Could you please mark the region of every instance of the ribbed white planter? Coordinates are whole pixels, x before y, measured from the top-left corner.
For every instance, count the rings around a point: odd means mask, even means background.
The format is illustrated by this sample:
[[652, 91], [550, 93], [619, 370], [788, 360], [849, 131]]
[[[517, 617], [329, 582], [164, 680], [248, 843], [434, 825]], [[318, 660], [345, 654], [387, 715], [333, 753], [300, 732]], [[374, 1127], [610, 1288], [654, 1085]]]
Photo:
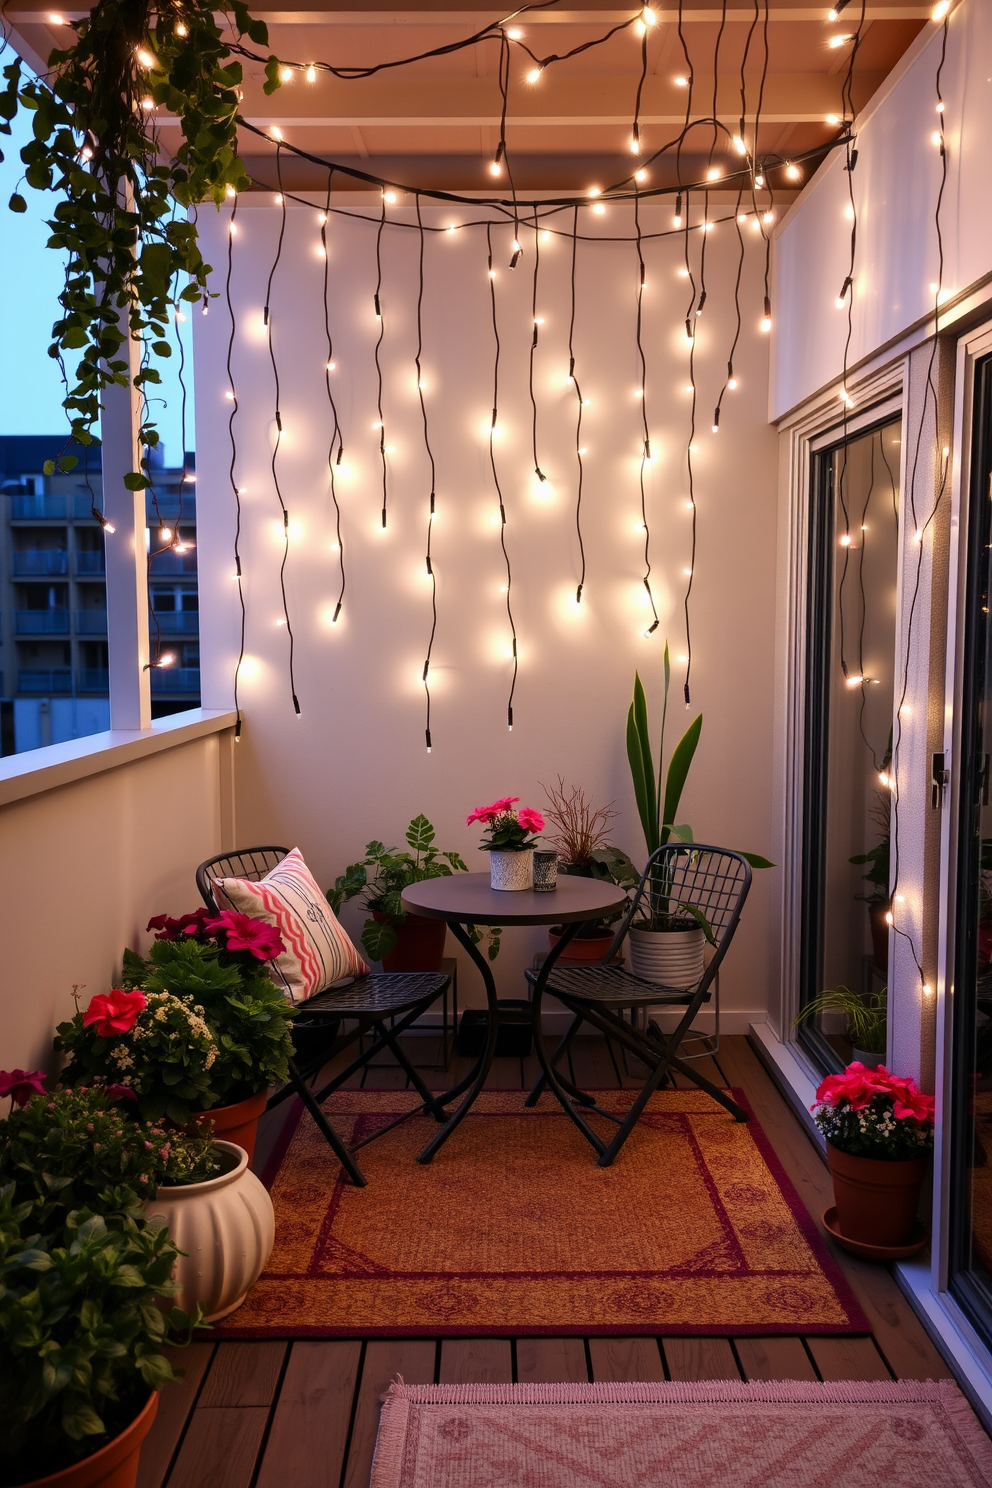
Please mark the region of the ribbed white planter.
[[274, 1244], [274, 1211], [268, 1192], [248, 1167], [247, 1153], [233, 1143], [218, 1141], [213, 1145], [235, 1162], [229, 1171], [204, 1182], [183, 1186], [163, 1186], [145, 1207], [149, 1216], [162, 1215], [174, 1240], [184, 1254], [178, 1258], [173, 1274], [181, 1289], [174, 1303], [189, 1313], [199, 1302], [209, 1322], [219, 1320], [239, 1306], [265, 1266]]
[[533, 848], [527, 848], [519, 851], [490, 850], [491, 887], [495, 890], [525, 890], [533, 888]]
[[695, 984], [703, 975], [705, 938], [702, 927], [695, 926], [688, 930], [653, 930], [630, 928], [627, 939], [630, 956], [630, 968], [633, 974], [645, 980], [674, 988], [687, 988]]

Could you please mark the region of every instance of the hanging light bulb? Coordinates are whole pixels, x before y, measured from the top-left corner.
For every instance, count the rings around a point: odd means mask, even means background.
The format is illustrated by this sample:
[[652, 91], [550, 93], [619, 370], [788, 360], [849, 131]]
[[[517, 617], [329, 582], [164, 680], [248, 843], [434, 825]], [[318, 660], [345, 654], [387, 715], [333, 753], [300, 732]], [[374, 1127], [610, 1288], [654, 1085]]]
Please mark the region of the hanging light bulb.
[[535, 84], [539, 79], [544, 69], [543, 64], [541, 64], [529, 71], [526, 75], [526, 81], [531, 84]]
[[946, 17], [950, 9], [950, 0], [938, 0], [938, 2], [934, 7], [931, 16], [932, 22], [940, 22]]
[[760, 323], [760, 329], [764, 332], [769, 332], [772, 326], [771, 305], [770, 297], [766, 295], [764, 298], [764, 310], [763, 317]]
[[270, 133], [273, 138], [278, 141], [282, 141], [283, 137], [282, 133], [279, 127], [275, 125], [270, 125]]
[[188, 34], [188, 29], [184, 23], [180, 21], [175, 25], [175, 34], [184, 39]]
[[648, 178], [648, 173], [645, 169], [640, 169], [635, 172], [634, 178], [639, 184], [643, 184]]
[[740, 156], [746, 156], [747, 152], [747, 146], [742, 134], [734, 135], [733, 144], [735, 149]]
[[673, 80], [676, 87], [686, 87], [688, 84], [688, 79], [684, 76], [678, 76]]
[[721, 170], [717, 167], [713, 166], [708, 169], [707, 174], [707, 180], [712, 181], [720, 179], [722, 175]]
[[293, 79], [294, 74], [292, 68], [288, 66], [282, 66], [279, 71], [279, 77], [282, 83], [290, 83]]
[[317, 73], [316, 67], [311, 63], [307, 68], [305, 73], [306, 81], [310, 84], [316, 83]]
[[167, 526], [162, 526], [159, 530], [159, 536], [160, 540], [167, 543], [171, 541], [173, 536], [173, 529]]

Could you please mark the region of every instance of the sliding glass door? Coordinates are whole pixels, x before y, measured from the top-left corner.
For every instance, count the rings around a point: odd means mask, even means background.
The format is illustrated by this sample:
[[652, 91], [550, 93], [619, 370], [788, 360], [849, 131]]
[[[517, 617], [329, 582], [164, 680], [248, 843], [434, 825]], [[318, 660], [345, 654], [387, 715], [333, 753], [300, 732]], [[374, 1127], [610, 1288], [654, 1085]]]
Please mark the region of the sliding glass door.
[[808, 580], [799, 1039], [822, 1070], [840, 1069], [856, 1053], [884, 1050], [884, 1015], [888, 960], [889, 810], [888, 769], [891, 755], [899, 524], [900, 420], [895, 418], [862, 427], [815, 453], [811, 477]]
[[992, 517], [992, 355], [975, 366], [972, 447], [966, 518], [967, 548], [964, 590], [963, 656], [959, 743], [957, 848], [955, 873], [951, 1177], [949, 1189], [950, 1290], [992, 1347], [992, 807], [990, 803], [990, 756], [992, 752], [992, 627], [989, 622]]

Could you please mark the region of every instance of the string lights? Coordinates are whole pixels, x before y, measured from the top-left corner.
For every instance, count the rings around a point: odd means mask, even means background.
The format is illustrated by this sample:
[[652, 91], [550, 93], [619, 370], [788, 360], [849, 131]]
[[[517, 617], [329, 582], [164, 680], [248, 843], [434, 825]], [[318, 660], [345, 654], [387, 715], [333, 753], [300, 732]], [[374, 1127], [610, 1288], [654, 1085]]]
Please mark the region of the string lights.
[[570, 281], [570, 314], [568, 339], [569, 361], [569, 380], [576, 394], [576, 414], [575, 441], [577, 472], [577, 483], [575, 513], [575, 524], [580, 556], [580, 572], [575, 599], [576, 604], [581, 603], [586, 575], [586, 562], [581, 519], [584, 473], [582, 447], [582, 431], [583, 401], [581, 389], [576, 373], [576, 362], [574, 344], [574, 336], [576, 309], [576, 275], [578, 232], [578, 206], [573, 207], [572, 243]]
[[493, 481], [498, 500], [501, 550], [504, 558], [506, 577], [506, 611], [511, 637], [512, 676], [507, 705], [507, 720], [508, 732], [513, 730], [513, 703], [518, 671], [518, 656], [517, 635], [512, 607], [512, 576], [510, 558], [506, 543], [506, 511], [496, 463], [494, 443], [498, 419], [499, 393], [499, 369], [501, 348], [498, 327], [492, 244], [492, 223], [486, 223], [487, 254], [492, 326], [494, 342], [493, 391], [493, 406], [488, 438], [488, 450]]
[[642, 305], [645, 283], [645, 265], [640, 228], [640, 210], [639, 203], [635, 197], [634, 214], [638, 271], [635, 332], [637, 352], [640, 365], [640, 404], [642, 428], [642, 440], [639, 464], [639, 485], [641, 517], [644, 534], [644, 568], [643, 583], [651, 609], [652, 619], [645, 635], [650, 636], [658, 629], [660, 622], [651, 585], [650, 534], [646, 502], [645, 475], [646, 467], [652, 458], [647, 411], [647, 369], [642, 337]]
[[332, 426], [327, 455], [331, 497], [335, 515], [336, 546], [338, 555], [340, 586], [331, 622], [336, 625], [343, 606], [346, 584], [344, 545], [341, 522], [341, 510], [336, 488], [336, 475], [343, 460], [343, 441], [336, 402], [333, 392], [331, 377], [336, 368], [330, 318], [329, 295], [329, 256], [327, 242], [327, 229], [331, 208], [332, 171], [328, 176], [325, 210], [320, 217], [320, 231], [323, 262], [323, 299], [326, 352], [324, 374], [325, 388], [332, 419]]
[[427, 410], [425, 401], [421, 359], [423, 346], [422, 310], [425, 284], [424, 265], [425, 239], [419, 193], [416, 198], [417, 225], [419, 233], [417, 323], [417, 344], [415, 360], [418, 394], [423, 428], [424, 444], [430, 467], [430, 486], [426, 549], [426, 568], [431, 584], [431, 600], [432, 622], [422, 676], [426, 702], [425, 737], [427, 753], [432, 751], [431, 722], [431, 696], [429, 682], [429, 672], [437, 626], [437, 583], [432, 560], [432, 541], [436, 510], [436, 465], [430, 441]]
[[531, 309], [533, 326], [529, 357], [529, 394], [532, 412], [532, 446], [534, 473], [540, 484], [546, 483], [547, 478], [541, 467], [538, 452], [538, 408], [535, 394], [534, 379], [535, 357], [539, 340], [539, 328], [543, 320], [538, 315], [538, 285], [540, 261], [538, 214], [535, 206], [533, 227], [534, 249], [534, 267], [532, 285], [532, 302]]
[[378, 431], [382, 489], [381, 526], [384, 530], [387, 526], [388, 480], [386, 453], [386, 438], [383, 409], [383, 378], [380, 357], [380, 352], [384, 335], [384, 321], [381, 308], [382, 268], [381, 248], [383, 231], [386, 223], [386, 193], [384, 189], [381, 194], [381, 210], [376, 239], [376, 285], [374, 293], [374, 311], [378, 324], [378, 334], [374, 350], [377, 385], [377, 420], [376, 427]]
[[246, 632], [246, 612], [242, 563], [240, 545], [242, 526], [241, 490], [238, 484], [236, 471], [238, 454], [235, 432], [235, 421], [238, 411], [237, 393], [233, 367], [233, 350], [236, 333], [236, 321], [231, 292], [233, 269], [233, 255], [238, 199], [235, 195], [232, 209], [227, 237], [227, 259], [225, 285], [225, 294], [230, 327], [226, 356], [226, 368], [231, 398], [231, 406], [228, 421], [228, 436], [230, 448], [229, 481], [234, 499], [236, 516], [234, 547], [235, 571], [240, 612], [239, 639], [239, 650], [234, 672], [234, 702], [236, 714], [235, 742], [240, 742], [243, 723], [239, 692], [241, 672], [244, 660]]

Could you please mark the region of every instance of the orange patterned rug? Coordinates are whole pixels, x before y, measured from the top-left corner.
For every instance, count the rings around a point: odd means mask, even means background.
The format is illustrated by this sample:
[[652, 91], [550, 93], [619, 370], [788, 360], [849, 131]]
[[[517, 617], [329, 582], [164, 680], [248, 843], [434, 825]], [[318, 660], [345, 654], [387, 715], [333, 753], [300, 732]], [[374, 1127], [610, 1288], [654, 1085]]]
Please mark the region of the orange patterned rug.
[[[414, 1161], [434, 1124], [415, 1116], [360, 1152], [368, 1187], [351, 1187], [311, 1120], [297, 1123], [270, 1186], [276, 1213], [276, 1244], [267, 1269], [240, 1309], [214, 1331], [221, 1338], [569, 1334], [841, 1333], [871, 1330], [757, 1123], [738, 1124], [704, 1092], [677, 1089], [656, 1094], [614, 1166], [600, 1169], [590, 1148], [550, 1097], [526, 1111], [522, 1092], [485, 1092], [430, 1166]], [[325, 1107], [346, 1140], [356, 1139], [417, 1103], [413, 1092], [351, 1091], [333, 1095]], [[603, 1109], [624, 1112], [634, 1091], [597, 1091]]]

